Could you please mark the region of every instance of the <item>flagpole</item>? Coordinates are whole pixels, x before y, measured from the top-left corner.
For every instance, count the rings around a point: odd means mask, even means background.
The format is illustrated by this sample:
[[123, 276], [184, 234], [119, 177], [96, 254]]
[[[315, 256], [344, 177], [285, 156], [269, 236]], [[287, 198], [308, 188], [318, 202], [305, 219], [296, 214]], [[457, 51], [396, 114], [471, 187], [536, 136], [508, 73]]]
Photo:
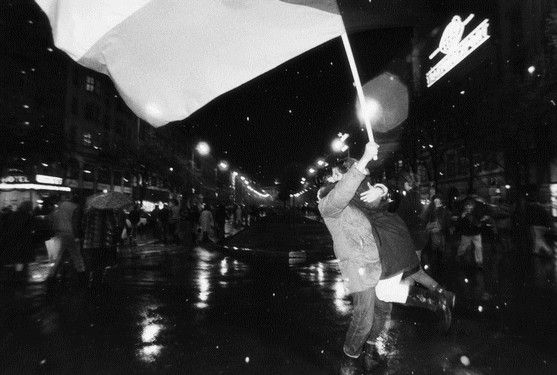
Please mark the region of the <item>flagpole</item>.
[[[366, 112], [367, 105], [359, 76], [355, 62], [352, 50], [348, 37], [347, 32], [341, 35], [342, 39], [351, 70], [358, 96], [359, 101], [363, 115], [365, 125], [369, 139], [369, 141], [375, 143], [372, 129], [370, 120], [368, 116], [366, 116], [367, 110]], [[377, 157], [374, 158], [376, 161]]]

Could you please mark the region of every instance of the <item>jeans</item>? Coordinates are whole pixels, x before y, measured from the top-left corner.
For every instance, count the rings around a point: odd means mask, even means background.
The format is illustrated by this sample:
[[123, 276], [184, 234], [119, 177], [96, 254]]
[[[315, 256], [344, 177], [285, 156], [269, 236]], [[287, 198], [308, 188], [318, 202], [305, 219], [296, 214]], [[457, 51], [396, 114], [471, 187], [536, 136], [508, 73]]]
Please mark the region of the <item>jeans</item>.
[[359, 357], [362, 352], [364, 342], [373, 343], [381, 333], [385, 327], [390, 315], [392, 307], [391, 303], [384, 302], [376, 298], [375, 288], [371, 288], [360, 292], [351, 293], [352, 298], [353, 308], [352, 318], [347, 332], [343, 348], [344, 353], [348, 356], [355, 358]]
[[474, 246], [474, 254], [475, 262], [481, 265], [483, 262], [483, 253], [482, 240], [481, 233], [477, 235], [461, 235], [461, 240], [457, 252], [457, 256], [459, 257], [464, 255], [469, 247], [473, 244]]
[[67, 233], [59, 233], [55, 236], [59, 239], [60, 249], [59, 251], [53, 267], [49, 270], [48, 277], [51, 278], [55, 277], [61, 266], [65, 256], [69, 253], [73, 264], [77, 272], [81, 272], [85, 271], [84, 261], [81, 252], [79, 245], [75, 240], [74, 235]]

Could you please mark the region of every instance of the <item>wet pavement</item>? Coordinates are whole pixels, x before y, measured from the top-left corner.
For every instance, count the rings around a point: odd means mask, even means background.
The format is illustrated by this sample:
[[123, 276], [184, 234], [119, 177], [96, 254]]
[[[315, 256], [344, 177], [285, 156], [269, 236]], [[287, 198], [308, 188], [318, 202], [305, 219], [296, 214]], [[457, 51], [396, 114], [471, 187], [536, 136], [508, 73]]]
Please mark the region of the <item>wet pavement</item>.
[[[175, 245], [149, 244], [127, 253], [118, 266], [108, 271], [106, 288], [94, 293], [80, 288], [70, 279], [50, 298], [46, 298], [43, 284], [37, 283], [24, 286], [2, 285], [0, 311], [0, 373], [11, 374], [43, 373], [62, 374], [182, 373], [187, 374], [332, 374], [337, 372], [343, 339], [350, 316], [350, 302], [345, 294], [337, 263], [326, 253], [311, 258], [266, 257], [258, 253], [234, 252], [211, 245], [188, 249]], [[377, 374], [557, 374], [557, 317], [555, 260], [533, 257], [518, 249], [490, 251], [486, 268], [482, 270], [450, 264], [434, 274], [458, 294], [453, 328], [446, 336], [434, 329], [434, 316], [428, 312], [395, 305], [389, 329], [380, 340], [380, 351], [388, 356], [389, 363]]]

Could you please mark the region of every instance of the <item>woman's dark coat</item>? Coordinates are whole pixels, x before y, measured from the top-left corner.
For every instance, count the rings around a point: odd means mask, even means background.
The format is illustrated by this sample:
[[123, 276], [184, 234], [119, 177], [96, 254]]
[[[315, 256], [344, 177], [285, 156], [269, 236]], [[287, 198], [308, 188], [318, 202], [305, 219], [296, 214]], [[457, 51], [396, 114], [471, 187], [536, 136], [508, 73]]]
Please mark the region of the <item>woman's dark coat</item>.
[[368, 189], [367, 183], [370, 180], [364, 180], [359, 187], [355, 195], [350, 204], [356, 207], [362, 211], [370, 221], [381, 259], [382, 271], [381, 280], [395, 275], [401, 272], [419, 268], [419, 260], [416, 253], [414, 242], [406, 225], [399, 215], [393, 212], [388, 212], [387, 208], [388, 202], [386, 198], [374, 205], [363, 202], [360, 198], [360, 194]]

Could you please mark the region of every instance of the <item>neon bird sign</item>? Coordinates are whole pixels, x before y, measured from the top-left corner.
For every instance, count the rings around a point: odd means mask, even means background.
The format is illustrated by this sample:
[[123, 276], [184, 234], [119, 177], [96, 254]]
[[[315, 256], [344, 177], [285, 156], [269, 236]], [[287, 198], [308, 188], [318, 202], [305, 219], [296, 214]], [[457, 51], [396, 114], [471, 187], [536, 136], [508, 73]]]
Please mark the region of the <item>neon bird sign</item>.
[[453, 17], [451, 21], [446, 27], [443, 33], [438, 47], [429, 57], [430, 61], [440, 52], [446, 55], [426, 73], [427, 87], [430, 87], [486, 41], [491, 37], [488, 34], [489, 20], [485, 19], [471, 32], [462, 40], [465, 27], [473, 18], [475, 14], [470, 14], [464, 21], [457, 15]]

